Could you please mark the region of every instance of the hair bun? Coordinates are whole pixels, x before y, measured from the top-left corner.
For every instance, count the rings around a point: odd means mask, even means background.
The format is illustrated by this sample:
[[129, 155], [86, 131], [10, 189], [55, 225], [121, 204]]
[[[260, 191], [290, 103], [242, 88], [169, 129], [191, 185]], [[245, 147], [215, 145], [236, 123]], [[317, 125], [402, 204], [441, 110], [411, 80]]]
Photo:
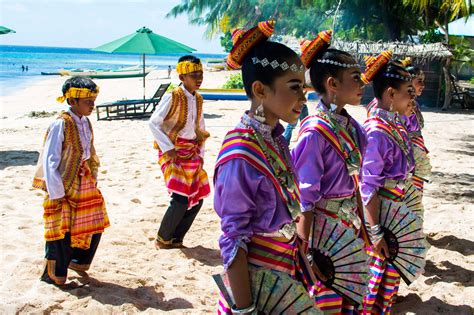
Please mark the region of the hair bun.
[[228, 67], [235, 70], [240, 69], [243, 61], [245, 57], [252, 48], [259, 43], [266, 40], [273, 34], [275, 22], [274, 20], [259, 22], [257, 26], [247, 31], [241, 30], [243, 29], [234, 30], [232, 34], [232, 38], [234, 46], [227, 58], [227, 63]]
[[371, 81], [376, 74], [390, 61], [393, 56], [393, 52], [390, 50], [386, 50], [376, 57], [371, 56], [369, 57], [364, 57], [366, 64], [366, 69], [364, 73], [362, 75], [362, 81], [367, 84]]
[[309, 40], [303, 40], [300, 44], [302, 54], [300, 58], [304, 65], [308, 67], [311, 62], [316, 55], [320, 52], [324, 51], [329, 47], [333, 31], [331, 30], [320, 31], [315, 39], [310, 42]]

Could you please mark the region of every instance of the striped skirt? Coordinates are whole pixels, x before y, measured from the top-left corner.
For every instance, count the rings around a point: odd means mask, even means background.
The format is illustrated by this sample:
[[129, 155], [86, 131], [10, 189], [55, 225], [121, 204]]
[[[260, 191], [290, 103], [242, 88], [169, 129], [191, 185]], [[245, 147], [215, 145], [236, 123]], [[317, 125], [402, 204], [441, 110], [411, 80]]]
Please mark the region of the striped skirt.
[[370, 269], [372, 276], [369, 282], [369, 292], [364, 299], [364, 305], [363, 314], [391, 314], [391, 308], [398, 290], [400, 282], [400, 275], [391, 264], [382, 257], [378, 256], [375, 252], [368, 248], [367, 252], [371, 258], [370, 265]]
[[412, 177], [412, 182], [414, 186], [422, 192], [423, 190], [424, 182], [428, 182], [431, 175], [431, 168], [430, 160], [428, 156], [428, 151], [424, 145], [424, 141], [422, 137], [412, 137], [413, 148], [413, 152], [415, 160], [415, 169], [414, 173]]
[[[313, 287], [315, 283], [315, 279], [308, 262], [299, 244], [298, 240], [289, 240], [283, 237], [269, 237], [256, 235], [252, 238], [251, 242], [247, 244], [248, 249], [247, 258], [250, 272], [259, 268], [265, 268], [288, 274], [293, 278], [301, 282], [305, 288]], [[232, 315], [231, 309], [221, 293], [219, 298], [217, 314], [221, 314]]]
[[53, 241], [63, 239], [66, 233], [70, 231], [71, 239], [71, 247], [83, 249], [89, 249], [91, 240], [93, 234], [102, 233], [110, 224], [107, 214], [103, 197], [96, 185], [96, 181], [92, 175], [87, 163], [84, 162], [81, 167], [80, 174], [75, 178], [71, 188], [62, 199], [51, 200], [48, 194], [46, 194], [43, 205], [44, 209], [44, 215], [45, 241]]
[[178, 138], [175, 144], [175, 148], [177, 155], [177, 159], [173, 161], [170, 160], [167, 154], [163, 154], [159, 150], [158, 157], [158, 162], [161, 167], [167, 188], [170, 193], [175, 193], [184, 196], [188, 198], [188, 210], [198, 204], [200, 200], [206, 197], [210, 194], [210, 188], [206, 171], [203, 168], [203, 161], [199, 154], [199, 147], [195, 141]]

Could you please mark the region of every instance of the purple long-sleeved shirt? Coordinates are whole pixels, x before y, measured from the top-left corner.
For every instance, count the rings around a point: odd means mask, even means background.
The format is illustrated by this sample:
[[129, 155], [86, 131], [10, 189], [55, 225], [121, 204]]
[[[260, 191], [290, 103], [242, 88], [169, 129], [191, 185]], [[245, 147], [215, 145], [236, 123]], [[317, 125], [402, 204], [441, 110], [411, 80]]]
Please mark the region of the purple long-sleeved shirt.
[[[312, 130], [308, 130], [301, 135], [291, 152], [293, 161], [299, 182], [302, 211], [311, 211], [322, 198], [327, 199], [345, 197], [353, 195], [356, 188], [354, 182], [349, 174], [345, 164], [334, 148], [319, 132]], [[356, 141], [359, 145], [360, 150], [363, 156], [366, 146], [366, 137], [365, 132], [359, 124], [352, 117], [335, 114], [332, 114], [339, 125], [348, 130], [349, 123], [355, 127], [357, 137]], [[326, 106], [320, 102], [317, 106], [317, 109], [328, 113]]]
[[[417, 132], [421, 132], [422, 127], [420, 124], [417, 114], [414, 112], [409, 116], [403, 116], [403, 121], [405, 125], [408, 132], [411, 133]], [[421, 114], [419, 103], [415, 101], [416, 110], [420, 112]]]
[[[245, 160], [236, 158], [221, 164], [215, 171], [214, 183], [215, 187], [214, 202], [214, 209], [221, 219], [221, 229], [223, 234], [218, 239], [225, 270], [233, 263], [239, 247], [247, 251], [246, 244], [254, 234], [278, 232], [282, 226], [292, 221], [288, 209], [269, 178], [255, 168]], [[279, 123], [274, 129], [251, 118], [245, 114], [241, 119], [246, 125], [250, 125], [268, 141], [272, 143], [279, 141], [287, 146], [286, 142], [282, 136], [283, 128]], [[246, 128], [241, 122], [236, 128]], [[290, 155], [287, 151], [279, 153]]]
[[[367, 131], [368, 142], [363, 161], [361, 176], [361, 194], [364, 205], [367, 205], [374, 195], [378, 192], [379, 188], [383, 187], [386, 179], [401, 180], [405, 180], [414, 167], [413, 162], [413, 154], [411, 144], [408, 144], [410, 158], [405, 155], [400, 147], [392, 138], [382, 131], [377, 130]], [[399, 116], [398, 114], [378, 108], [371, 111], [371, 116], [378, 116], [384, 119], [395, 123]], [[367, 127], [366, 123], [363, 127]]]

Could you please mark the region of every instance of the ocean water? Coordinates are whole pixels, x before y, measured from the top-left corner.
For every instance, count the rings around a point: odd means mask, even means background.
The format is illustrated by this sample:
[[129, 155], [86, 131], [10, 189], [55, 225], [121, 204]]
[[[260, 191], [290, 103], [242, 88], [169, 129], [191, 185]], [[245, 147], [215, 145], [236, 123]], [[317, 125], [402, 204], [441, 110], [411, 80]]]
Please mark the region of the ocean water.
[[[142, 59], [141, 55], [128, 54], [114, 54], [95, 52], [85, 48], [42, 47], [30, 46], [16, 46], [0, 45], [0, 95], [6, 95], [12, 93], [17, 89], [42, 78], [41, 72], [57, 72], [62, 69], [117, 69], [123, 67], [137, 65], [142, 65]], [[168, 54], [164, 55], [146, 55], [146, 66], [153, 66], [159, 69], [167, 69], [169, 65], [174, 66], [179, 58], [183, 54]], [[223, 58], [226, 55], [220, 54], [193, 54], [205, 61], [207, 59]], [[22, 71], [22, 66], [28, 66], [28, 71]]]

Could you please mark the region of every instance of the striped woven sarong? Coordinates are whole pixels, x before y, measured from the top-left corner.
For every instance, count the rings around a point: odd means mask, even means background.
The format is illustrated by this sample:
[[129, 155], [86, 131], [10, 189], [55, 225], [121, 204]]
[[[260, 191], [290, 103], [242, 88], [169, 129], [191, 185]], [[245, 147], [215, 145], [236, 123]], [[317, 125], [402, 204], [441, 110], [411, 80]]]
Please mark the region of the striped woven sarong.
[[[307, 288], [313, 287], [315, 283], [315, 279], [308, 262], [301, 248], [297, 239], [289, 240], [283, 237], [270, 237], [255, 235], [247, 246], [248, 250], [247, 257], [250, 272], [259, 268], [265, 268], [288, 274], [293, 278], [300, 281]], [[221, 314], [232, 315], [230, 307], [225, 300], [221, 292], [220, 294], [217, 313]]]
[[200, 149], [196, 141], [178, 138], [175, 144], [175, 148], [177, 155], [176, 161], [171, 161], [167, 155], [158, 151], [159, 163], [161, 167], [167, 188], [170, 193], [175, 193], [184, 196], [188, 198], [188, 210], [200, 202], [200, 200], [206, 197], [210, 194], [210, 188], [206, 171], [203, 168], [203, 161], [200, 155]]
[[371, 258], [370, 263], [370, 270], [372, 274], [368, 287], [369, 292], [364, 299], [364, 307], [363, 314], [390, 314], [392, 305], [396, 296], [400, 282], [400, 275], [391, 264], [382, 257], [379, 256], [369, 248], [367, 252]]
[[45, 237], [45, 241], [53, 241], [63, 239], [66, 233], [70, 231], [71, 239], [71, 247], [85, 249], [89, 248], [93, 234], [102, 233], [110, 224], [105, 207], [105, 203], [101, 193], [96, 186], [96, 181], [92, 175], [87, 163], [83, 162], [79, 175], [75, 178], [71, 187], [67, 192], [65, 197], [62, 199], [51, 200], [47, 193], [43, 204], [44, 210], [43, 219], [44, 217]]
[[[385, 314], [389, 315], [391, 311], [391, 307], [393, 303], [399, 287], [401, 277], [392, 264], [377, 254], [369, 247], [366, 251], [370, 257], [370, 266], [371, 278], [368, 286], [369, 292], [364, 299], [363, 314]], [[388, 188], [384, 187], [379, 189], [379, 196], [383, 198], [390, 199], [394, 201], [402, 201], [405, 196], [405, 191], [399, 188]]]

